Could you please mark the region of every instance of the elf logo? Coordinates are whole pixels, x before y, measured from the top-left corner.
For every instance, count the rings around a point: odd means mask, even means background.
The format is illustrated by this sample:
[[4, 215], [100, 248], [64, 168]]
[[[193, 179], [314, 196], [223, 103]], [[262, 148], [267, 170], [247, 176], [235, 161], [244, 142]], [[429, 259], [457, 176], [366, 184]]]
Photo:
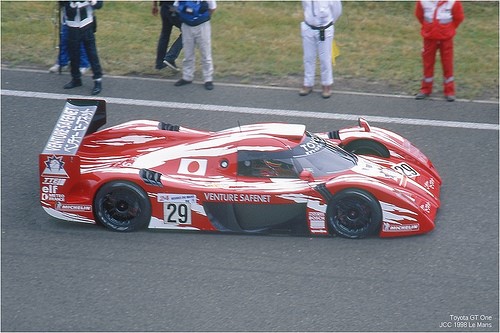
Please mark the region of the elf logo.
[[179, 174], [181, 174], [203, 176], [206, 174], [207, 164], [207, 160], [203, 159], [190, 159], [184, 158], [182, 159], [181, 159], [178, 171]]

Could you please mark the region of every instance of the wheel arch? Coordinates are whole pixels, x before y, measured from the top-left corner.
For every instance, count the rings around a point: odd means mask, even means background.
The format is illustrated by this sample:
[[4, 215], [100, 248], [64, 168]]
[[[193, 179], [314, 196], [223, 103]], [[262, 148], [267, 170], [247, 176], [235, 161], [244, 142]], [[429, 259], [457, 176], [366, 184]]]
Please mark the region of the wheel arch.
[[362, 155], [373, 155], [385, 158], [390, 158], [390, 152], [386, 145], [372, 138], [358, 138], [349, 141], [345, 143], [342, 143], [342, 148], [347, 151], [355, 154]]
[[[379, 234], [383, 219], [383, 215], [382, 206], [378, 198], [368, 189], [364, 187], [354, 186], [347, 186], [334, 193], [328, 202], [326, 214], [328, 231], [332, 234], [337, 234], [346, 238], [363, 238], [377, 234]], [[347, 228], [340, 226], [338, 215], [339, 205], [345, 200], [358, 203], [352, 207], [361, 203], [370, 209], [370, 224], [365, 226], [358, 231], [348, 231]]]

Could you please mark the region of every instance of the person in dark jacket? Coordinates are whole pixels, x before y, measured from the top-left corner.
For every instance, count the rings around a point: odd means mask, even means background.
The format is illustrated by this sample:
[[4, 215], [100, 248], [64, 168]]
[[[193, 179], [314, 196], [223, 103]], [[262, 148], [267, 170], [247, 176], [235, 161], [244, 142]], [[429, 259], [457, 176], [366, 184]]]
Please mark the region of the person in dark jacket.
[[[64, 20], [64, 18], [61, 11], [60, 16], [59, 43], [59, 50], [56, 62], [53, 66], [49, 68], [49, 73], [61, 72], [69, 69], [69, 57], [67, 41], [68, 33], [68, 28]], [[90, 66], [83, 42], [80, 46], [80, 70], [83, 76], [90, 68]]]
[[[168, 67], [176, 71], [180, 71], [175, 62], [179, 55], [182, 49], [182, 34], [178, 36], [167, 52], [173, 27], [176, 26], [180, 31], [181, 27], [181, 22], [173, 6], [174, 1], [153, 1], [152, 12], [153, 16], [157, 16], [159, 11], [162, 22], [162, 27], [157, 47], [157, 53], [156, 57], [155, 68], [159, 70]], [[158, 10], [158, 4], [159, 2], [160, 10]]]
[[89, 59], [93, 74], [94, 86], [91, 93], [95, 95], [99, 94], [102, 90], [102, 70], [99, 59], [95, 41], [96, 21], [93, 10], [102, 8], [104, 1], [89, 0], [91, 1], [62, 1], [61, 5], [63, 8], [64, 17], [68, 28], [68, 50], [70, 58], [72, 80], [64, 86], [64, 89], [71, 89], [77, 87], [82, 86], [80, 67], [80, 44], [83, 43]]

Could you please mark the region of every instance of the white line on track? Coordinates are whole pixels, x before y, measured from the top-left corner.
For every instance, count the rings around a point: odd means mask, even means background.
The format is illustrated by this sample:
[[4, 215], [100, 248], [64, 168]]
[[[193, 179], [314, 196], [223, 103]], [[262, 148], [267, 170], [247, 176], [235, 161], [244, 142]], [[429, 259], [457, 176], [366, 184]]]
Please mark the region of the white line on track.
[[[414, 96], [377, 93], [371, 93], [355, 91], [344, 91], [336, 89], [332, 91], [337, 94], [351, 95], [383, 97], [405, 99], [414, 99]], [[296, 88], [277, 86], [246, 84], [230, 83], [218, 82], [217, 85], [222, 86], [246, 88], [280, 90], [295, 91]], [[158, 82], [175, 82], [175, 80], [164, 78], [143, 77], [137, 76], [127, 76], [105, 75], [104, 78], [112, 78], [126, 80], [138, 80]], [[30, 72], [35, 73], [47, 73], [47, 71], [38, 69], [28, 68], [9, 68], [3, 65], [0, 68], [7, 71]], [[456, 102], [461, 102], [483, 104], [499, 104], [499, 100], [481, 100], [457, 99]], [[441, 100], [440, 98], [430, 97], [429, 100]]]
[[[99, 98], [79, 95], [72, 95], [72, 98], [101, 99], [105, 99], [107, 103], [113, 104], [168, 108], [177, 109], [185, 109], [201, 111], [253, 114], [274, 115], [302, 118], [324, 119], [337, 120], [357, 120], [360, 115], [349, 114], [329, 113], [295, 110], [240, 107], [233, 106], [172, 102], [133, 99], [104, 97]], [[371, 122], [402, 124], [411, 125], [473, 129], [492, 130], [499, 131], [499, 124], [448, 121], [391, 117], [371, 116], [367, 116], [366, 119]], [[47, 93], [27, 91], [9, 90], [1, 90], [1, 95], [32, 98], [65, 100], [69, 95], [63, 94]]]

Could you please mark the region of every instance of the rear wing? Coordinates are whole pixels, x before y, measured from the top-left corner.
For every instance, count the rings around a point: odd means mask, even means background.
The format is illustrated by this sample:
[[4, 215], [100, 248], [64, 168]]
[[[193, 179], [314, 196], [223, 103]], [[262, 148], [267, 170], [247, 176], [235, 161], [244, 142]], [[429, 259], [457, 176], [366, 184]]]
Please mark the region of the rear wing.
[[76, 155], [82, 141], [85, 136], [96, 131], [106, 123], [106, 104], [105, 100], [84, 99], [67, 99], [65, 106], [42, 153], [43, 154], [66, 155]]
[[82, 219], [74, 214], [91, 211], [91, 207], [87, 205], [67, 205], [71, 200], [70, 190], [78, 181], [80, 174], [80, 159], [77, 153], [85, 136], [94, 132], [100, 127], [106, 123], [106, 104], [104, 100], [79, 99], [67, 99], [65, 106], [43, 151], [39, 156], [40, 196], [42, 207], [48, 211], [51, 216], [60, 217], [65, 214], [65, 219], [76, 220]]

